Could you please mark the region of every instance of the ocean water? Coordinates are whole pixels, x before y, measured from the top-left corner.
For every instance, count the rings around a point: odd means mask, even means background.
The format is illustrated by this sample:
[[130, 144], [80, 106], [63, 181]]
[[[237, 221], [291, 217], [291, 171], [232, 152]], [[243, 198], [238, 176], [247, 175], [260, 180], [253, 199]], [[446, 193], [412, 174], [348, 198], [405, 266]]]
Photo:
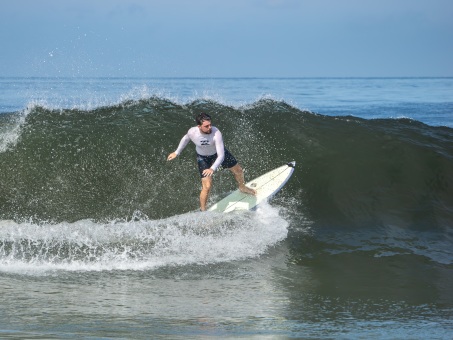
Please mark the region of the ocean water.
[[[71, 338], [250, 338], [263, 339], [308, 338], [449, 339], [453, 333], [453, 106], [453, 78], [216, 78], [170, 78], [148, 79], [126, 78], [0, 78], [0, 338], [54, 339]], [[294, 159], [298, 163], [291, 179], [273, 200], [252, 212], [221, 214], [197, 212], [200, 184], [192, 145], [172, 162], [165, 161], [200, 111], [211, 113], [214, 125], [221, 129], [227, 146], [245, 169], [248, 180]], [[218, 171], [215, 176], [210, 205], [236, 188], [230, 172]]]

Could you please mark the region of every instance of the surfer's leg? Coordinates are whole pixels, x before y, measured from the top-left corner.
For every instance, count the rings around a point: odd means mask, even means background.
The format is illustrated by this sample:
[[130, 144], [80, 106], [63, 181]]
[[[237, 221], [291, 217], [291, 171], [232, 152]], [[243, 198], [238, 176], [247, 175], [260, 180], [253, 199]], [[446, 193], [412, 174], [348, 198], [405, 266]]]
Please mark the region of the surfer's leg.
[[209, 194], [212, 184], [212, 177], [204, 177], [201, 179], [202, 185], [202, 189], [200, 193], [200, 210], [202, 211], [206, 211], [206, 207]]
[[244, 174], [241, 166], [237, 163], [237, 164], [230, 168], [229, 168], [234, 175], [235, 178], [238, 184], [239, 190], [244, 193], [254, 195], [256, 195], [256, 190], [250, 188], [245, 185]]

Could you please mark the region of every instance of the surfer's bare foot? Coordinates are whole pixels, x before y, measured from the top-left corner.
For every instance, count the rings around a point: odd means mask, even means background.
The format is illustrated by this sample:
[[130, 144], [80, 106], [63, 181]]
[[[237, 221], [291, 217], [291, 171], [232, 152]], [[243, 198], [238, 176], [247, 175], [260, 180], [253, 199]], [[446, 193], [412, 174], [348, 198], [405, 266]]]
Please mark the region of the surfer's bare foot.
[[255, 190], [244, 185], [244, 186], [239, 187], [239, 190], [243, 193], [249, 194], [255, 196], [256, 196], [257, 193], [256, 190]]

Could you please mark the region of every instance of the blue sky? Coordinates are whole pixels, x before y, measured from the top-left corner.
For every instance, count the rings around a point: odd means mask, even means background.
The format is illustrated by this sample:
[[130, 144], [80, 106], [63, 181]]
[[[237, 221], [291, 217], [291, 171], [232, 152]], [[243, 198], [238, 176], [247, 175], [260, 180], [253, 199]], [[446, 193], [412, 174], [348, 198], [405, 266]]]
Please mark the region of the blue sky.
[[88, 77], [92, 76], [121, 77], [280, 77], [453, 76], [453, 0], [160, 0], [0, 0], [0, 76], [49, 76]]

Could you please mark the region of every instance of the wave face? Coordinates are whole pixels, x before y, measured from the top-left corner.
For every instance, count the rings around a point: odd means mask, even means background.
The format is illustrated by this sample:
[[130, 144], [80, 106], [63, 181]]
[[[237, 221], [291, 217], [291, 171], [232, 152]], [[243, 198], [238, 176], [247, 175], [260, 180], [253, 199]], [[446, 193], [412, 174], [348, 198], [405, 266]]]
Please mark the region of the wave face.
[[[157, 98], [126, 102], [121, 105], [88, 111], [68, 110], [51, 110], [38, 106], [31, 108], [25, 118], [19, 119], [20, 128], [11, 123], [12, 118], [2, 114], [3, 126], [10, 122], [10, 128], [2, 134], [9, 144], [0, 154], [0, 170], [2, 174], [0, 206], [2, 219], [37, 219], [58, 222], [89, 218], [104, 220], [129, 217], [137, 210], [152, 218], [164, 217], [196, 209], [199, 183], [195, 165], [193, 146], [188, 146], [178, 160], [168, 163], [165, 157], [175, 149], [181, 137], [194, 123], [193, 116], [200, 111], [212, 112], [214, 124], [222, 130], [227, 146], [247, 170], [247, 179], [292, 160], [297, 160], [298, 168], [283, 195], [292, 199], [295, 211], [308, 213], [314, 221], [343, 221], [349, 224], [361, 224], [365, 222], [402, 223], [406, 225], [441, 227], [452, 222], [453, 192], [453, 129], [432, 127], [406, 119], [365, 120], [351, 117], [328, 117], [301, 111], [282, 102], [263, 100], [252, 105], [236, 109], [207, 101], [196, 101], [184, 106]], [[234, 188], [234, 182], [226, 172], [217, 174], [214, 197]], [[18, 136], [5, 137], [15, 129]]]
[[[86, 230], [78, 224], [87, 220], [104, 226], [115, 221], [156, 221], [197, 209], [200, 184], [193, 145], [189, 145], [180, 157], [170, 163], [166, 161], [167, 155], [176, 149], [180, 139], [193, 124], [195, 114], [202, 111], [212, 114], [213, 124], [221, 129], [227, 146], [246, 170], [246, 180], [293, 160], [297, 161], [297, 167], [290, 181], [275, 199], [275, 204], [283, 208], [293, 228], [309, 224], [322, 242], [339, 242], [350, 249], [355, 241], [348, 240], [349, 231], [368, 230], [366, 239], [377, 238], [376, 244], [386, 243], [384, 235], [392, 234], [394, 240], [400, 239], [397, 234], [402, 230], [411, 233], [436, 233], [420, 242], [405, 241], [405, 248], [416, 252], [427, 242], [439, 246], [443, 236], [452, 234], [453, 216], [453, 128], [433, 127], [408, 119], [386, 119], [368, 120], [352, 117], [331, 117], [300, 110], [284, 102], [267, 99], [237, 108], [206, 100], [197, 100], [184, 105], [158, 97], [147, 98], [91, 110], [67, 109], [54, 110], [41, 106], [33, 106], [22, 112], [0, 115], [0, 219], [28, 229], [42, 224]], [[234, 180], [227, 170], [216, 173], [214, 187], [210, 200], [211, 204], [236, 187]], [[10, 234], [2, 240], [6, 256], [17, 256], [7, 251], [10, 243], [23, 244]], [[74, 251], [74, 260], [86, 250], [68, 247]], [[97, 252], [98, 247], [90, 245], [87, 249]], [[44, 248], [59, 252], [46, 243]], [[440, 262], [451, 262], [450, 255]]]

